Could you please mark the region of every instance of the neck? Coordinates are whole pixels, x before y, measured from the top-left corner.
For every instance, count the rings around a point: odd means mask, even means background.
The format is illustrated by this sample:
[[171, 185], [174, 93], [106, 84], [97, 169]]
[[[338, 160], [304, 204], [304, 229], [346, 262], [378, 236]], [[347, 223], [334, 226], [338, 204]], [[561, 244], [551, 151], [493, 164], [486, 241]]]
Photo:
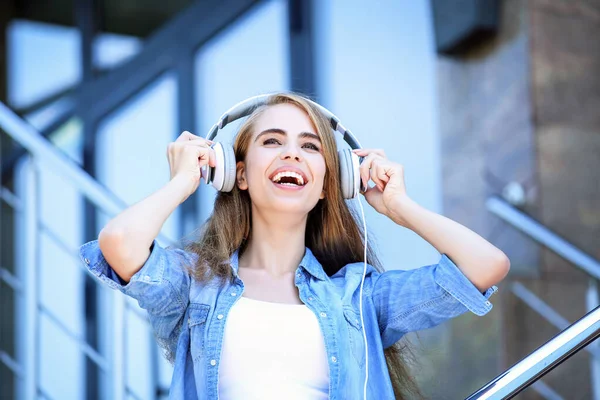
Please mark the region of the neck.
[[251, 238], [239, 262], [239, 267], [263, 270], [271, 276], [280, 277], [289, 273], [294, 273], [303, 257], [305, 252], [305, 232], [307, 220], [307, 215], [296, 217], [286, 214], [261, 214], [257, 209], [253, 208], [252, 213], [252, 231]]

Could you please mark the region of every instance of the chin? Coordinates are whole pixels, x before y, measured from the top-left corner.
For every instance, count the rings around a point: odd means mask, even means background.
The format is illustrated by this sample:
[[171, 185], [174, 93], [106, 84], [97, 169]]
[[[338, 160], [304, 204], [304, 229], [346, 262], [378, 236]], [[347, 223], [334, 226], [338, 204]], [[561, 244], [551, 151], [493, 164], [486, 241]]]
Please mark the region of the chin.
[[306, 202], [280, 201], [274, 204], [273, 204], [271, 209], [278, 212], [283, 212], [288, 214], [305, 215], [309, 213], [314, 207], [315, 203], [312, 207]]
[[261, 199], [258, 202], [252, 201], [255, 207], [268, 212], [293, 214], [299, 216], [306, 216], [318, 203], [320, 199], [320, 192], [287, 191], [255, 190], [249, 190], [250, 199]]

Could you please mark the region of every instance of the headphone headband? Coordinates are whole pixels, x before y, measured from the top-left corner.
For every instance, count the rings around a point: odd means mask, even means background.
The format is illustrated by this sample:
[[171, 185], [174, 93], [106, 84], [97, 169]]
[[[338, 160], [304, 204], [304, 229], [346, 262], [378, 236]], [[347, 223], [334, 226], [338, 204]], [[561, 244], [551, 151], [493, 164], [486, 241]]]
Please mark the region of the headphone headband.
[[[210, 130], [206, 137], [207, 140], [212, 140], [216, 137], [218, 130], [222, 129], [227, 125], [232, 122], [249, 115], [260, 106], [267, 105], [269, 99], [274, 94], [264, 94], [251, 97], [238, 103], [225, 112], [218, 121]], [[316, 102], [304, 97], [304, 99], [321, 111], [321, 112], [330, 122], [332, 129], [338, 132], [343, 136], [343, 140], [350, 145], [351, 149], [360, 149], [361, 145], [354, 135], [342, 125], [337, 117], [330, 111]]]

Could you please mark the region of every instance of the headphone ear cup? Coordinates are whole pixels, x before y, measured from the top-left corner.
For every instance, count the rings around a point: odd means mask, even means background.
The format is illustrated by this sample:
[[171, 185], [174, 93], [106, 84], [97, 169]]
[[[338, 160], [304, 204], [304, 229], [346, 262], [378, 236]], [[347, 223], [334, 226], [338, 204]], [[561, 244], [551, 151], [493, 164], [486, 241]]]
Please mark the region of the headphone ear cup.
[[348, 149], [338, 150], [339, 163], [340, 165], [340, 181], [343, 199], [352, 199], [356, 197], [360, 190], [360, 176], [359, 165], [360, 165], [358, 156]]
[[226, 192], [230, 192], [233, 188], [235, 182], [236, 166], [235, 155], [233, 149], [230, 145], [225, 145], [218, 141], [213, 147], [216, 155], [216, 166], [209, 169], [209, 180], [212, 181], [212, 186], [219, 191]]

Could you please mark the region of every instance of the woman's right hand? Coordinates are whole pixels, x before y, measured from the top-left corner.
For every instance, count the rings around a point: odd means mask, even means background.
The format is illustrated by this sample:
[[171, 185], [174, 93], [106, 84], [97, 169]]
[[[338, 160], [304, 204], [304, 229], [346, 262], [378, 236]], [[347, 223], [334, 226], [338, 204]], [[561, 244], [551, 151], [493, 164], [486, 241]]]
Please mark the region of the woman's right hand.
[[189, 183], [189, 191], [188, 196], [195, 192], [199, 185], [202, 176], [201, 172], [201, 168], [207, 165], [214, 168], [216, 158], [214, 150], [210, 147], [213, 142], [192, 134], [185, 130], [174, 142], [169, 143], [167, 150], [167, 156], [170, 168], [170, 179], [180, 178]]

